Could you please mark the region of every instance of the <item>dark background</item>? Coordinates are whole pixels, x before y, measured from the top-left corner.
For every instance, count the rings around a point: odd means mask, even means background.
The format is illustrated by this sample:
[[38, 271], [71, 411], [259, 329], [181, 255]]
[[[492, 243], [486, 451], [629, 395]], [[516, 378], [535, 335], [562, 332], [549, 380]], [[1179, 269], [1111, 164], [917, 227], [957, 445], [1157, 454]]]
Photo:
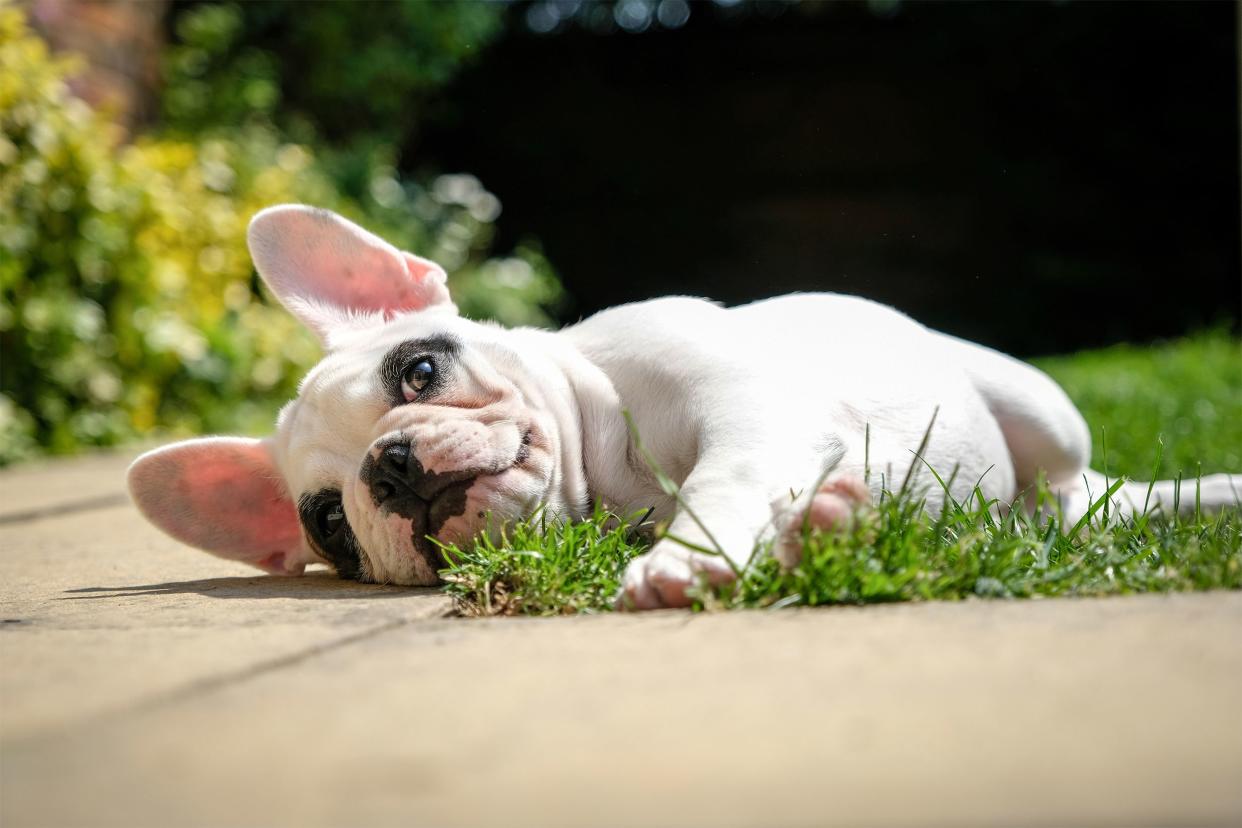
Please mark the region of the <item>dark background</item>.
[[574, 299], [570, 319], [619, 302], [672, 293], [698, 294], [733, 303], [794, 290], [842, 290], [889, 302], [933, 326], [1025, 355], [1058, 352], [1119, 341], [1142, 341], [1216, 324], [1237, 327], [1241, 300], [1237, 27], [1233, 2], [799, 4], [745, 2], [735, 8], [696, 2], [684, 27], [630, 33], [569, 20], [547, 35], [527, 28], [531, 4], [515, 3], [504, 34], [432, 101], [426, 127], [403, 148], [407, 171], [469, 169], [502, 199], [498, 248], [536, 237]]

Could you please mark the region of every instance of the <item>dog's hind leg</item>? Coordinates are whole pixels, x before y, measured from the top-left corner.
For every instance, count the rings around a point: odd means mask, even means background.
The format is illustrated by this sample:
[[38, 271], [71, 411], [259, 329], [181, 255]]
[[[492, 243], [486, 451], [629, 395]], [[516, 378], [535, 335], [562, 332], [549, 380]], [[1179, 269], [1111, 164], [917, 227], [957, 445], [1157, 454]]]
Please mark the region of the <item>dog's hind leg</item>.
[[[1109, 499], [1109, 516], [1120, 518], [1157, 510], [1167, 515], [1175, 514], [1190, 515], [1200, 510], [1207, 513], [1215, 512], [1224, 507], [1242, 506], [1242, 476], [1221, 473], [1175, 481], [1169, 480], [1148, 482], [1124, 481]], [[1088, 469], [1083, 471], [1077, 480], [1064, 481], [1049, 487], [1060, 503], [1066, 525], [1076, 524], [1118, 480]], [[1102, 508], [1097, 510], [1098, 519], [1102, 519]]]
[[[1059, 499], [1066, 522], [1076, 523], [1115, 481], [1089, 469], [1091, 441], [1086, 422], [1065, 393], [1050, 377], [1032, 366], [982, 346], [939, 334], [952, 359], [963, 366], [1000, 426], [1013, 460], [1016, 482], [1020, 490], [1029, 489], [1043, 471], [1052, 493]], [[1121, 517], [1158, 509], [1166, 513], [1190, 514], [1199, 509], [1210, 512], [1242, 503], [1242, 475], [1217, 474], [1179, 481], [1124, 482], [1110, 498], [1110, 516]]]
[[963, 367], [999, 425], [1012, 458], [1016, 482], [1020, 490], [1031, 486], [1042, 472], [1051, 484], [1067, 483], [1076, 479], [1088, 468], [1091, 448], [1090, 432], [1084, 419], [1065, 393], [1050, 377], [1032, 366], [988, 348], [943, 334], [936, 334], [948, 351], [950, 358]]

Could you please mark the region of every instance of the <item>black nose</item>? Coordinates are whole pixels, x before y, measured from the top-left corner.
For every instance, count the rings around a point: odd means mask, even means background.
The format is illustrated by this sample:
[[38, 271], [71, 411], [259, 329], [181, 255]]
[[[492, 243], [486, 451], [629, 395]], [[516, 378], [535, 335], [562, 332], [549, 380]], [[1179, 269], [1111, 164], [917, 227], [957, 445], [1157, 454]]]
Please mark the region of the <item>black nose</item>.
[[404, 481], [407, 485], [414, 481], [408, 481], [410, 448], [409, 444], [401, 442], [390, 445], [383, 449], [379, 463], [380, 474], [372, 482], [371, 489], [375, 502], [380, 505], [405, 488], [400, 482]]
[[363, 478], [369, 488], [375, 503], [379, 505], [399, 496], [409, 496], [422, 475], [422, 470], [416, 460], [413, 465], [417, 468], [411, 470], [411, 445], [402, 439], [381, 448], [377, 459], [370, 460], [363, 472]]
[[360, 475], [362, 482], [366, 484], [377, 506], [384, 506], [385, 510], [402, 513], [406, 507], [421, 501], [423, 508], [449, 487], [467, 485], [479, 474], [478, 470], [465, 469], [436, 472], [425, 471], [415, 452], [413, 442], [399, 438], [379, 449], [378, 456], [368, 455]]
[[407, 473], [410, 450], [409, 443], [394, 443], [383, 450], [381, 462], [387, 472], [403, 475]]

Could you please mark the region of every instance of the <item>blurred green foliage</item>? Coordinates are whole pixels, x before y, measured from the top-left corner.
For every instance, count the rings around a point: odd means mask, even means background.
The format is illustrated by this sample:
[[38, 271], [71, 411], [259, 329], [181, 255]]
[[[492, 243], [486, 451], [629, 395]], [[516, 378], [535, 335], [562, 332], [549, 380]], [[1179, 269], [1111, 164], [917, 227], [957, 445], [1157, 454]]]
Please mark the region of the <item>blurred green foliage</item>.
[[[245, 247], [245, 227], [255, 211], [274, 203], [299, 201], [336, 209], [405, 248], [439, 261], [450, 272], [450, 285], [464, 314], [518, 324], [549, 324], [544, 308], [560, 300], [560, 286], [536, 250], [518, 250], [512, 258], [488, 259], [484, 256], [501, 205], [469, 175], [442, 176], [426, 188], [400, 181], [381, 146], [360, 164], [363, 193], [351, 197], [312, 146], [291, 140], [268, 119], [258, 117], [141, 137], [124, 146], [108, 118], [73, 96], [66, 84], [74, 63], [50, 56], [44, 43], [28, 29], [22, 11], [0, 4], [0, 465], [41, 451], [68, 452], [84, 446], [107, 445], [152, 432], [253, 431], [267, 429], [277, 404], [291, 396], [303, 371], [318, 358], [317, 345], [280, 307], [264, 298]], [[209, 39], [211, 28], [202, 22], [231, 7], [202, 6], [185, 25]], [[261, 87], [241, 91], [253, 102], [265, 101]], [[184, 95], [176, 81], [168, 89], [169, 99]]]
[[175, 126], [194, 130], [241, 121], [257, 113], [271, 118], [279, 128], [306, 141], [308, 127], [334, 145], [402, 143], [414, 132], [431, 104], [431, 94], [450, 80], [459, 68], [500, 33], [505, 4], [481, 2], [449, 3], [420, 0], [355, 0], [347, 3], [308, 3], [297, 0], [271, 0], [247, 3], [189, 3], [176, 18], [174, 47], [167, 54], [168, 91], [164, 98], [166, 122]]

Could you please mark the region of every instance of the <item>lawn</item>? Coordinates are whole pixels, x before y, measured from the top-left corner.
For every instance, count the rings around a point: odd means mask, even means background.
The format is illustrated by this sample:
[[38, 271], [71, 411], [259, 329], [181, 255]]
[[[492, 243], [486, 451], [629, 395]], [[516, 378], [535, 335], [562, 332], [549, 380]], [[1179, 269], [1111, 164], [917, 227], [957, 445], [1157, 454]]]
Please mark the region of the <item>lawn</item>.
[[[699, 608], [768, 607], [987, 597], [1024, 597], [1242, 588], [1242, 518], [1236, 510], [1169, 520], [1147, 515], [1118, 522], [1101, 497], [1098, 510], [1076, 526], [1063, 526], [1054, 515], [1036, 519], [1015, 510], [1002, 519], [975, 498], [949, 507], [934, 521], [910, 497], [886, 496], [845, 534], [806, 533], [802, 563], [787, 571], [760, 550], [732, 588], [700, 591]], [[1194, 478], [1201, 472], [1242, 471], [1242, 343], [1219, 332], [1146, 347], [1124, 346], [1035, 361], [1064, 386], [1091, 424], [1095, 440], [1093, 467], [1112, 476], [1185, 478], [1186, 498], [1194, 498]], [[559, 614], [610, 610], [627, 561], [646, 549], [646, 532], [634, 529], [641, 516], [612, 516], [598, 510], [591, 520], [566, 525], [538, 518], [510, 528], [504, 543], [447, 548], [447, 588], [465, 614]]]

